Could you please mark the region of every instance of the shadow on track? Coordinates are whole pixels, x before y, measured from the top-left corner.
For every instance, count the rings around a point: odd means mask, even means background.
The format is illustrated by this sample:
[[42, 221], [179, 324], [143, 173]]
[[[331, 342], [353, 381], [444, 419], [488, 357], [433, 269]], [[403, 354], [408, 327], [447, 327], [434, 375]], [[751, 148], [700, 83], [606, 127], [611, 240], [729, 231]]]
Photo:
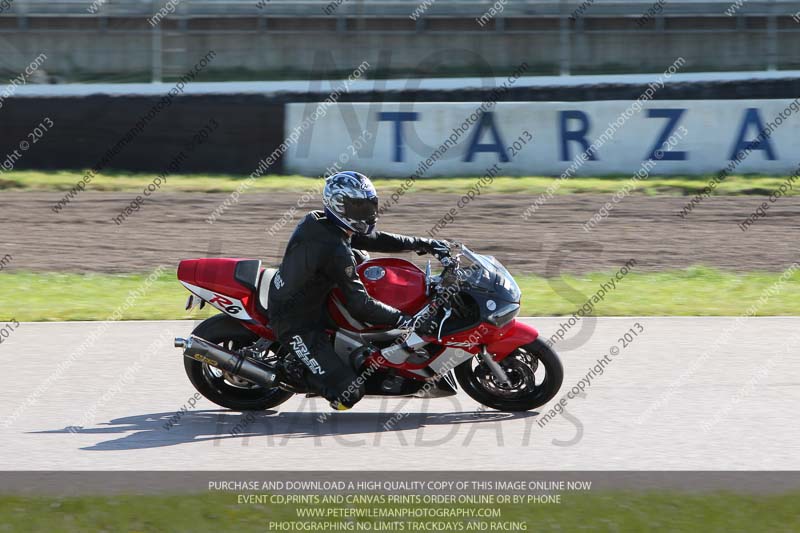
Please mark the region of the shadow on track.
[[397, 433], [396, 437], [402, 445], [426, 447], [444, 444], [454, 437], [462, 424], [493, 423], [523, 419], [538, 415], [535, 411], [516, 413], [477, 410], [471, 411], [436, 413], [418, 412], [397, 413], [387, 412], [348, 413], [303, 411], [263, 411], [237, 412], [226, 410], [199, 410], [184, 413], [178, 422], [166, 429], [166, 425], [175, 412], [152, 413], [114, 419], [92, 428], [67, 427], [62, 429], [37, 432], [54, 434], [73, 433], [80, 435], [122, 435], [81, 449], [93, 451], [111, 451], [154, 448], [197, 442], [266, 437], [264, 445], [259, 438], [259, 445], [268, 447], [285, 446], [293, 439], [317, 439], [313, 446], [322, 446], [322, 438], [333, 438], [339, 445], [356, 447], [378, 444], [384, 433], [422, 429], [433, 426], [451, 426], [445, 435], [438, 434], [429, 439], [420, 439], [420, 433], [409, 435]]

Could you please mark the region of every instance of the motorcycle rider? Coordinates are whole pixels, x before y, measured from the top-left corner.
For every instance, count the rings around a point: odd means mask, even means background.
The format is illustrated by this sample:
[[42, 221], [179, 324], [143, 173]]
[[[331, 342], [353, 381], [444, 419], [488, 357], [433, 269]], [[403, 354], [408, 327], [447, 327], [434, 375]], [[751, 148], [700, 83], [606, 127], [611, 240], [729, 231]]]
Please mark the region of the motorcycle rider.
[[348, 410], [364, 396], [363, 380], [356, 379], [363, 357], [355, 357], [349, 366], [336, 353], [325, 330], [332, 325], [325, 308], [326, 297], [332, 288], [338, 287], [344, 295], [346, 310], [357, 320], [375, 325], [384, 325], [413, 330], [420, 336], [432, 334], [437, 329], [433, 320], [416, 321], [410, 316], [369, 296], [356, 271], [357, 260], [354, 250], [382, 252], [414, 251], [419, 254], [430, 253], [441, 259], [449, 253], [449, 244], [444, 241], [374, 231], [378, 216], [378, 196], [372, 183], [364, 174], [346, 170], [327, 178], [323, 193], [323, 211], [310, 211], [298, 224], [287, 245], [280, 268], [271, 281], [268, 306], [270, 323], [280, 343], [294, 353], [308, 368], [310, 385], [331, 403], [335, 410]]

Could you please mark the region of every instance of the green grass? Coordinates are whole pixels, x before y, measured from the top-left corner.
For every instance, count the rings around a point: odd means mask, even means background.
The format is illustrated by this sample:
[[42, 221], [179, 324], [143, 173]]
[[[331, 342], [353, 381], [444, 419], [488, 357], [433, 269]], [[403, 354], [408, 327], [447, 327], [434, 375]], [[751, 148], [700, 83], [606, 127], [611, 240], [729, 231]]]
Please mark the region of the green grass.
[[[650, 273], [631, 272], [596, 306], [595, 315], [602, 316], [729, 316], [742, 314], [779, 280], [780, 273], [751, 272], [747, 273], [732, 273], [704, 267], [694, 267], [689, 269]], [[523, 314], [531, 316], [570, 315], [590, 297], [598, 291], [601, 283], [610, 284], [611, 274], [590, 274], [579, 276], [563, 276], [557, 280], [525, 276], [516, 278], [523, 290]], [[800, 271], [796, 271], [756, 311], [755, 316], [800, 315]], [[583, 295], [576, 295], [565, 284]]]
[[[800, 531], [800, 513], [797, 506], [800, 496], [798, 492], [769, 495], [745, 495], [728, 493], [618, 492], [564, 493], [559, 504], [491, 505], [414, 505], [413, 508], [499, 508], [502, 517], [475, 521], [498, 522], [525, 522], [528, 531], [586, 531], [635, 532], [650, 531], [727, 533], [732, 532], [785, 532]], [[242, 533], [268, 531], [269, 522], [297, 522], [296, 505], [238, 504], [235, 493], [209, 493], [195, 495], [71, 497], [67, 498], [0, 496], [0, 515], [7, 531], [43, 531], [73, 533], [112, 531], [145, 532], [209, 532], [234, 531]], [[467, 525], [472, 519], [415, 519], [410, 523], [457, 522]], [[321, 508], [370, 507], [365, 505], [330, 505]], [[314, 519], [345, 523], [346, 518]], [[355, 518], [355, 522], [378, 522], [371, 518]], [[404, 531], [420, 531], [407, 522]]]
[[[0, 189], [13, 190], [68, 191], [83, 176], [83, 172], [73, 171], [40, 172], [36, 171], [15, 171], [2, 174]], [[233, 192], [245, 182], [246, 176], [196, 174], [169, 176], [163, 190], [178, 192]], [[652, 195], [691, 195], [699, 192], [706, 186], [710, 176], [652, 176], [647, 180], [639, 181], [632, 190], [637, 194]], [[785, 176], [732, 175], [715, 188], [715, 195], [768, 195], [785, 181]], [[616, 192], [631, 179], [629, 175], [597, 177], [576, 177], [563, 180], [556, 194], [590, 193], [609, 194]], [[155, 174], [104, 173], [96, 176], [86, 188], [92, 191], [141, 191], [153, 178]], [[300, 176], [268, 175], [257, 179], [243, 192], [263, 192], [268, 191], [301, 192], [316, 188], [319, 179]], [[538, 176], [523, 177], [497, 177], [484, 193], [514, 193], [537, 194], [544, 192], [557, 178]], [[474, 184], [477, 177], [454, 177], [450, 178], [422, 178], [409, 191], [462, 194]], [[398, 188], [406, 179], [389, 179], [374, 175], [375, 186], [383, 193], [390, 193]], [[800, 194], [800, 188], [796, 187], [787, 194], [794, 195]]]
[[[19, 321], [102, 320], [107, 320], [120, 308], [122, 320], [150, 320], [190, 318], [210, 316], [216, 313], [209, 306], [202, 311], [190, 314], [183, 310], [189, 293], [177, 280], [174, 269], [165, 272], [145, 289], [148, 274], [93, 274], [4, 272], [0, 273], [0, 307], [3, 311], [2, 320], [13, 318]], [[139, 289], [141, 296], [132, 298], [130, 305], [126, 303], [127, 297]]]
[[[122, 320], [153, 319], [179, 319], [204, 317], [216, 312], [208, 309], [190, 314], [183, 309], [188, 293], [175, 279], [174, 271], [166, 271], [126, 307], [125, 302], [131, 292], [143, 287], [147, 274], [131, 274], [127, 275], [44, 273], [6, 271], [0, 274], [0, 320], [39, 321], [72, 320], [106, 320], [122, 305]], [[742, 314], [779, 280], [780, 273], [732, 273], [701, 267], [656, 273], [629, 273], [594, 309], [596, 316], [635, 316], [688, 315], [729, 316]], [[523, 290], [522, 316], [570, 315], [599, 290], [601, 283], [608, 283], [611, 274], [598, 273], [549, 279], [527, 275], [516, 277]], [[797, 271], [757, 309], [756, 316], [800, 315], [800, 271]]]

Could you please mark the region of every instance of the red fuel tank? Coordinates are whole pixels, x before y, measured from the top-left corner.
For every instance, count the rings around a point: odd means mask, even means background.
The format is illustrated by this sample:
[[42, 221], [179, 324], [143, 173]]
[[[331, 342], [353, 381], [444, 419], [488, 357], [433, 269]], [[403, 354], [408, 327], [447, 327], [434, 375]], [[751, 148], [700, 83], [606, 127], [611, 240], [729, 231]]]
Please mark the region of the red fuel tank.
[[[407, 314], [416, 314], [427, 302], [424, 272], [415, 265], [407, 260], [395, 258], [377, 258], [365, 262], [357, 266], [357, 272], [370, 296]], [[329, 302], [328, 309], [337, 324], [348, 329], [359, 329], [358, 324], [349, 317], [349, 313], [343, 312], [346, 304], [339, 289], [335, 289]]]

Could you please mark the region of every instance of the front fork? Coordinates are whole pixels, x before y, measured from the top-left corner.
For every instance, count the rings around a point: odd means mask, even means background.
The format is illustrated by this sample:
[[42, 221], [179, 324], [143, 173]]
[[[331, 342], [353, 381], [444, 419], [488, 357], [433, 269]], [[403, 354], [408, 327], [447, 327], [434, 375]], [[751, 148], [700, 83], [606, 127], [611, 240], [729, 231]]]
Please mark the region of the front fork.
[[488, 340], [487, 344], [481, 346], [480, 356], [484, 363], [488, 366], [498, 385], [504, 388], [510, 388], [511, 384], [507, 374], [499, 362], [519, 347], [533, 342], [538, 336], [538, 331], [533, 327], [518, 321], [514, 320], [508, 330], [504, 330], [503, 335], [493, 339]]
[[484, 363], [487, 365], [499, 386], [503, 388], [510, 389], [511, 387], [511, 383], [505, 371], [500, 364], [495, 361], [491, 354], [487, 350], [485, 345], [482, 345], [480, 355]]

